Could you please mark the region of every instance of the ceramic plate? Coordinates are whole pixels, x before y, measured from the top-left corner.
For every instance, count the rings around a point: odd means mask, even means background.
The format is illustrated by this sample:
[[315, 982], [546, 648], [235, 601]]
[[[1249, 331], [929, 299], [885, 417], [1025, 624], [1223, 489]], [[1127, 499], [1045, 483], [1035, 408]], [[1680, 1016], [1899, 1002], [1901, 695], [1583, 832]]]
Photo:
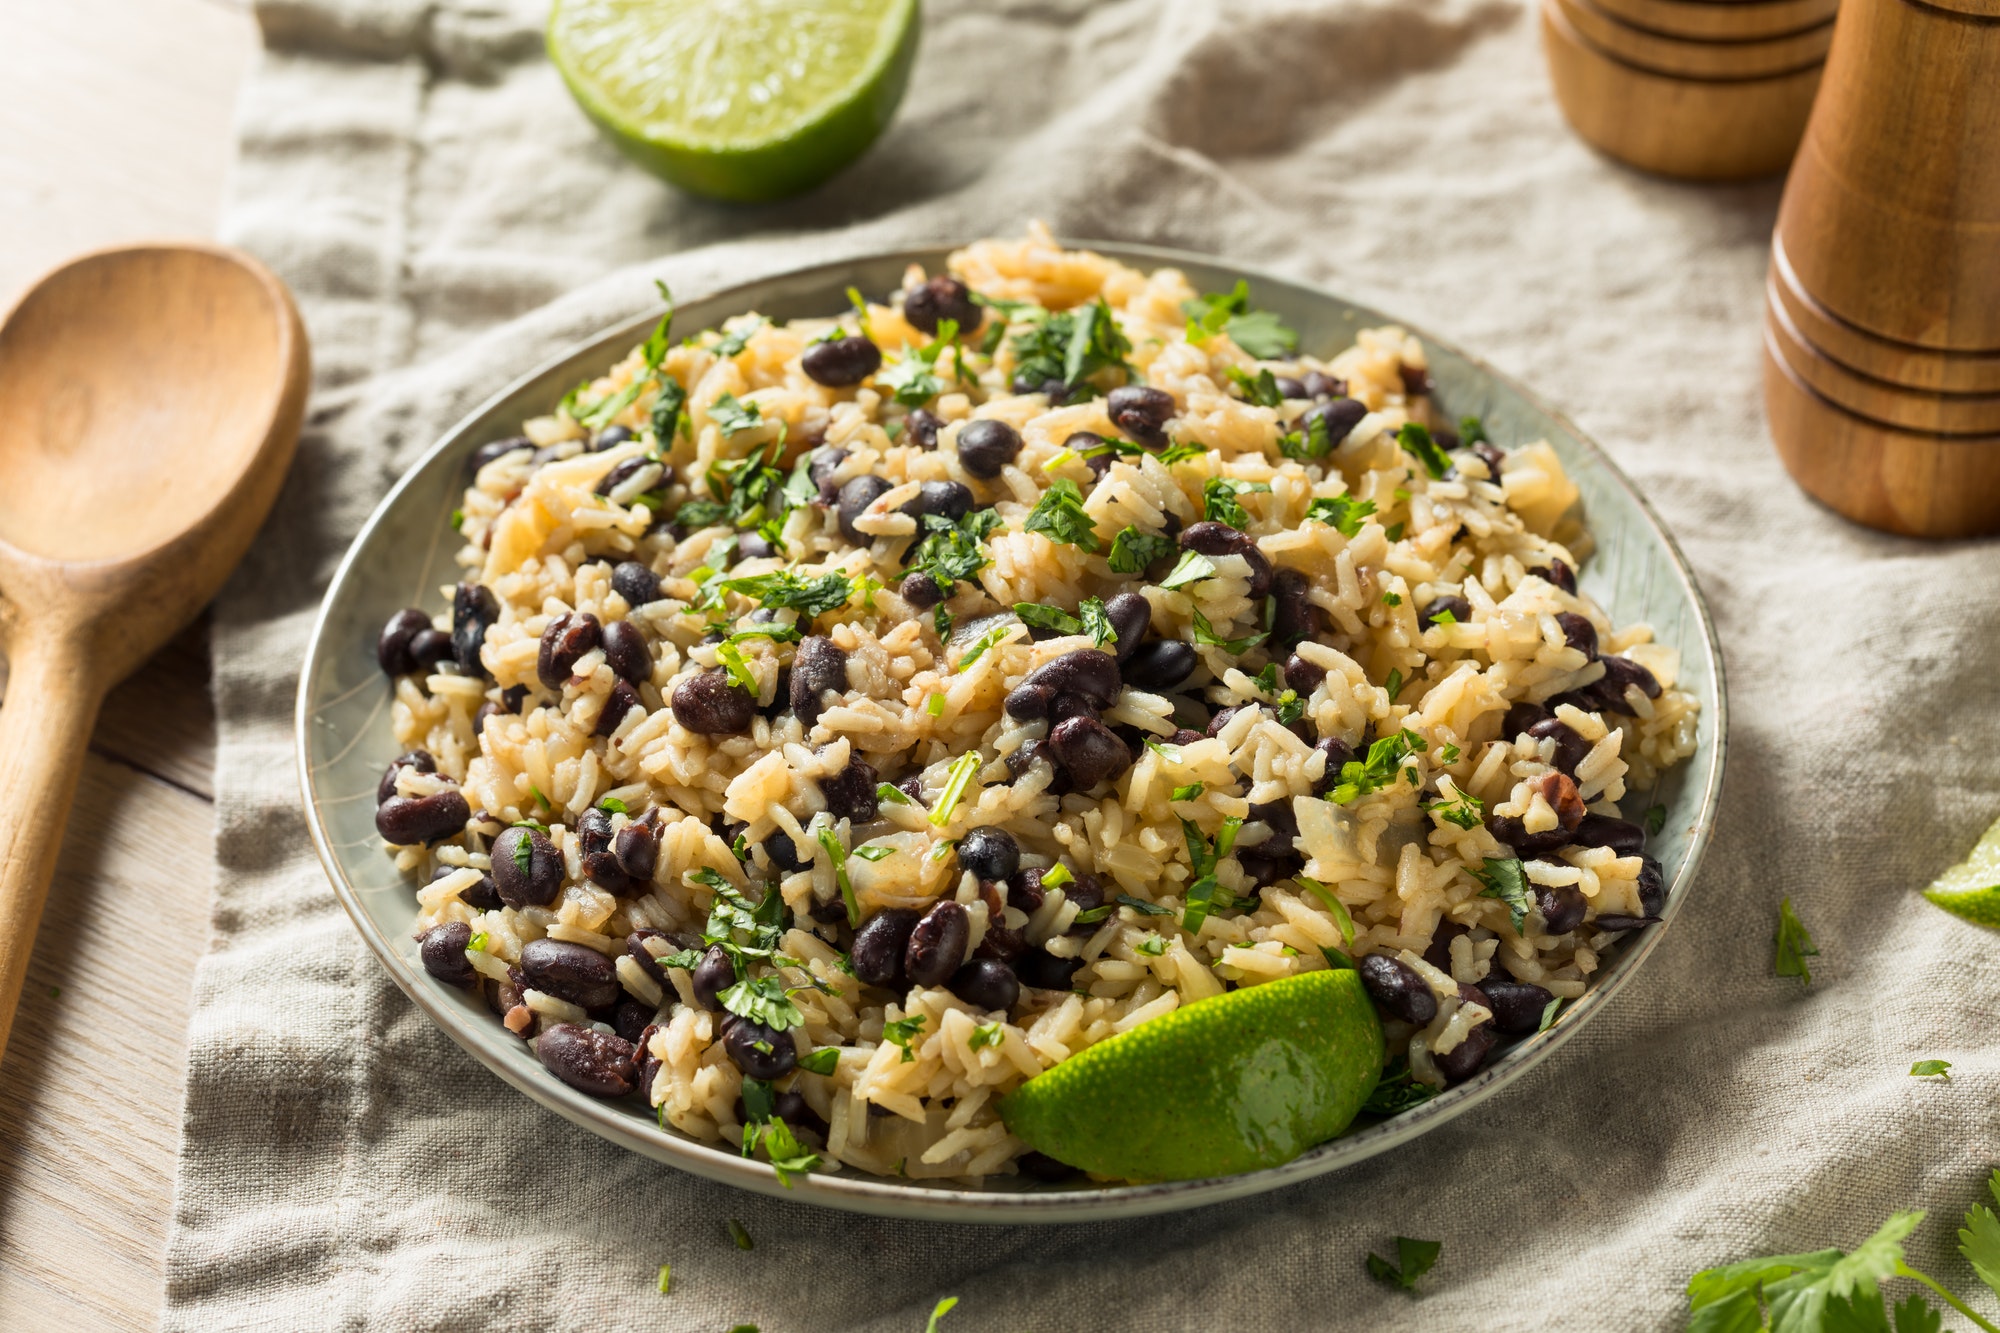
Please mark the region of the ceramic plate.
[[[851, 1171], [798, 1178], [787, 1192], [766, 1166], [660, 1127], [631, 1100], [601, 1102], [562, 1084], [472, 996], [429, 978], [417, 957], [413, 885], [395, 870], [373, 828], [374, 788], [393, 753], [388, 685], [375, 663], [375, 638], [388, 615], [410, 604], [443, 609], [439, 588], [457, 581], [450, 516], [466, 479], [467, 458], [481, 443], [517, 432], [520, 420], [549, 412], [572, 384], [602, 372], [645, 335], [657, 317], [650, 315], [614, 329], [536, 369], [484, 404], [436, 443], [379, 504], [333, 577], [313, 632], [297, 701], [298, 761], [312, 836], [341, 903], [397, 984], [456, 1042], [509, 1085], [585, 1129], [680, 1169], [747, 1189], [838, 1208], [887, 1215], [998, 1223], [1086, 1221], [1175, 1210], [1253, 1195], [1337, 1170], [1407, 1142], [1501, 1092], [1591, 1022], [1648, 958], [1678, 915], [1713, 826], [1726, 733], [1722, 665], [1710, 619], [1686, 562], [1655, 515], [1606, 455], [1571, 424], [1482, 363], [1423, 333], [1439, 402], [1449, 417], [1480, 414], [1497, 442], [1552, 441], [1578, 488], [1598, 548], [1581, 573], [1581, 586], [1621, 624], [1644, 620], [1683, 655], [1680, 686], [1701, 700], [1699, 750], [1654, 793], [1635, 793], [1630, 808], [1663, 804], [1667, 819], [1648, 850], [1662, 862], [1670, 892], [1661, 922], [1629, 939], [1584, 998], [1566, 1008], [1548, 1031], [1518, 1043], [1470, 1080], [1401, 1116], [1350, 1132], [1282, 1166], [1236, 1177], [1124, 1187], [1043, 1186], [1011, 1179], [980, 1189], [878, 1179]], [[750, 309], [781, 320], [845, 310], [845, 289], [894, 290], [912, 261], [942, 272], [945, 249], [879, 255], [775, 276], [685, 304], [676, 323], [700, 329]], [[1196, 255], [1132, 246], [1091, 247], [1138, 267], [1176, 266], [1201, 290], [1226, 290], [1241, 275], [1252, 279], [1258, 306], [1273, 310], [1299, 331], [1303, 350], [1328, 356], [1350, 344], [1359, 328], [1402, 322], [1326, 292]]]

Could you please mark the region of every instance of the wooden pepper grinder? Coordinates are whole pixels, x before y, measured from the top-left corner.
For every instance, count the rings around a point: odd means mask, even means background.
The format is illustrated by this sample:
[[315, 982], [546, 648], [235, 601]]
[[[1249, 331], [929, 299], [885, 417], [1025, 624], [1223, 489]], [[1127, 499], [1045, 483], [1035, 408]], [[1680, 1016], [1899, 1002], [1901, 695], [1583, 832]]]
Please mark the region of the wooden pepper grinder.
[[1643, 170], [1696, 180], [1740, 179], [1775, 174], [1789, 163], [1804, 128], [1831, 41], [1838, 0], [1540, 0], [1543, 40], [1557, 101], [1577, 134], [1607, 154]]
[[1767, 413], [1781, 458], [1804, 490], [1863, 524], [1914, 536], [1951, 537], [2000, 532], [2000, 139], [2000, 0], [1844, 0], [1822, 87], [1782, 199], [1767, 287], [1764, 376]]

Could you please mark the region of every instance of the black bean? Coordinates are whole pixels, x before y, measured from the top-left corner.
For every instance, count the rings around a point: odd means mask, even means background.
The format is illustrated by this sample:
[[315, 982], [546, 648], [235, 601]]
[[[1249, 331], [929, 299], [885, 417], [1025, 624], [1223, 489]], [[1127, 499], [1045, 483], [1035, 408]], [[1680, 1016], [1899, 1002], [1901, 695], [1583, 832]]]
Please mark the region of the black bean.
[[415, 749], [397, 757], [391, 762], [378, 783], [377, 794], [378, 805], [395, 795], [398, 774], [405, 768], [424, 774], [434, 774], [436, 770], [435, 758], [426, 750]]
[[1399, 367], [1399, 375], [1407, 396], [1419, 396], [1427, 394], [1431, 391], [1432, 383], [1428, 372], [1425, 368], [1402, 363]]
[[411, 641], [418, 633], [432, 629], [431, 618], [420, 609], [411, 608], [399, 611], [389, 619], [378, 637], [377, 650], [378, 664], [385, 673], [392, 676], [407, 674], [418, 669], [411, 652]]
[[521, 948], [519, 966], [532, 988], [592, 1010], [608, 1007], [617, 1001], [621, 993], [613, 963], [594, 948], [570, 942], [543, 938], [529, 942]]
[[475, 676], [484, 675], [479, 653], [486, 631], [498, 619], [500, 611], [497, 597], [481, 584], [462, 583], [456, 586], [454, 597], [452, 643], [453, 657], [462, 671]]
[[927, 987], [939, 986], [951, 977], [964, 962], [969, 942], [969, 917], [963, 906], [948, 898], [933, 905], [915, 925], [905, 948], [904, 973], [911, 984]]
[[1527, 732], [1530, 738], [1538, 741], [1551, 738], [1555, 739], [1554, 767], [1564, 774], [1573, 778], [1577, 767], [1590, 752], [1593, 745], [1560, 719], [1551, 717], [1533, 725]]
[[1422, 608], [1418, 616], [1418, 626], [1420, 630], [1428, 629], [1448, 613], [1455, 623], [1468, 623], [1472, 618], [1472, 609], [1469, 602], [1461, 596], [1452, 594], [1436, 598]]
[[537, 830], [518, 826], [503, 831], [492, 844], [491, 859], [496, 887], [504, 903], [516, 909], [546, 905], [554, 900], [560, 891], [564, 872], [563, 858], [546, 835]]
[[1133, 688], [1157, 693], [1177, 688], [1192, 675], [1199, 664], [1199, 657], [1193, 646], [1181, 640], [1162, 639], [1143, 644], [1123, 663], [1122, 680]]
[[1056, 990], [1069, 990], [1072, 979], [1083, 963], [1082, 958], [1059, 958], [1041, 949], [1031, 949], [1014, 964], [1014, 969], [1021, 984], [1035, 989]]
[[1326, 756], [1324, 772], [1314, 787], [1314, 795], [1323, 796], [1340, 783], [1342, 770], [1346, 764], [1355, 760], [1356, 754], [1354, 747], [1347, 742], [1336, 737], [1319, 740], [1314, 747]]
[[1029, 947], [1024, 930], [990, 923], [979, 944], [974, 951], [975, 958], [1010, 964], [1021, 957]]
[[819, 780], [820, 791], [826, 802], [828, 811], [836, 818], [849, 820], [854, 823], [867, 823], [878, 817], [879, 803], [877, 796], [878, 774], [871, 765], [857, 757], [837, 774]]
[[1066, 719], [1053, 728], [1048, 737], [1048, 749], [1052, 759], [1066, 771], [1079, 791], [1085, 791], [1124, 772], [1132, 763], [1130, 751], [1122, 740], [1100, 722], [1088, 716], [1079, 716]]
[[1315, 422], [1323, 423], [1327, 445], [1336, 447], [1343, 443], [1368, 413], [1367, 406], [1355, 398], [1335, 397], [1327, 401], [1317, 403], [1301, 415], [1296, 428], [1309, 441], [1316, 440]]
[[761, 843], [767, 858], [774, 867], [785, 873], [794, 873], [805, 868], [809, 862], [800, 856], [793, 840], [788, 833], [780, 831], [771, 835]]
[[1488, 1022], [1477, 1025], [1468, 1031], [1461, 1042], [1451, 1052], [1431, 1055], [1433, 1062], [1450, 1083], [1460, 1082], [1477, 1072], [1492, 1054], [1498, 1039], [1492, 1024]]
[[1194, 551], [1209, 556], [1237, 555], [1244, 559], [1250, 570], [1249, 596], [1260, 599], [1270, 591], [1273, 577], [1273, 567], [1250, 536], [1228, 525], [1214, 520], [1206, 520], [1191, 525], [1181, 532], [1177, 540], [1181, 549]]
[[745, 1076], [769, 1081], [782, 1077], [796, 1067], [796, 1046], [787, 1032], [746, 1018], [733, 1017], [723, 1026], [722, 1041], [725, 1054]]
[[641, 705], [640, 697], [631, 683], [623, 679], [617, 679], [614, 683], [593, 731], [594, 736], [606, 737], [615, 732], [632, 709]]
[[1419, 1026], [1426, 1024], [1436, 1015], [1436, 1000], [1427, 984], [1415, 970], [1391, 955], [1377, 953], [1362, 958], [1356, 967], [1365, 988], [1379, 1009], [1391, 1017]]
[[967, 337], [977, 330], [983, 318], [982, 308], [972, 300], [970, 292], [965, 283], [947, 275], [938, 275], [906, 293], [903, 299], [904, 318], [913, 326], [928, 334], [936, 334], [942, 321], [948, 319], [954, 322], [961, 337]]
[[[945, 480], [923, 482], [918, 495], [900, 507], [899, 512], [920, 518], [926, 515], [934, 515], [956, 523], [971, 512], [975, 499], [970, 489], [961, 482]], [[919, 531], [925, 531], [920, 522]]]
[[854, 938], [850, 958], [856, 977], [867, 984], [900, 990], [904, 978], [904, 955], [913, 931], [921, 917], [912, 909], [891, 908], [879, 911], [861, 925]]
[[1001, 476], [1003, 469], [1019, 455], [1023, 441], [1014, 427], [1001, 420], [984, 418], [965, 423], [958, 431], [956, 445], [961, 464], [969, 474], [991, 481]]
[[543, 1064], [565, 1084], [591, 1095], [606, 1098], [628, 1095], [637, 1085], [636, 1051], [633, 1044], [618, 1036], [570, 1023], [554, 1023], [535, 1040], [536, 1051]]
[[523, 1004], [523, 993], [526, 988], [525, 979], [517, 968], [509, 967], [507, 980], [497, 982], [485, 991], [489, 1009], [503, 1020], [509, 1012]]
[[461, 832], [471, 813], [465, 798], [458, 789], [453, 788], [419, 798], [393, 796], [379, 805], [375, 818], [375, 825], [382, 838], [393, 844], [403, 846], [431, 844]]
[[938, 587], [936, 579], [929, 573], [919, 570], [908, 574], [898, 586], [898, 594], [914, 609], [920, 611], [930, 610], [942, 602], [945, 595]]
[[1578, 846], [1609, 847], [1622, 856], [1636, 855], [1642, 851], [1646, 837], [1645, 830], [1637, 823], [1588, 812], [1572, 833], [1572, 841]]
[[1655, 923], [1656, 918], [1616, 914], [1605, 914], [1595, 918], [1592, 923], [1595, 929], [1604, 932], [1621, 932], [1644, 928]]
[[691, 972], [691, 988], [698, 1004], [712, 1011], [721, 1012], [719, 996], [737, 982], [735, 966], [728, 952], [719, 944], [706, 950]]
[[630, 620], [618, 620], [603, 627], [601, 638], [605, 659], [616, 675], [636, 686], [644, 683], [651, 678], [652, 661], [643, 632]]
[[559, 691], [571, 675], [578, 660], [601, 643], [601, 627], [596, 617], [588, 613], [565, 613], [550, 621], [540, 639], [537, 666], [537, 677], [546, 688]]
[[618, 1036], [634, 1044], [635, 1052], [641, 1048], [643, 1036], [651, 1026], [655, 1013], [654, 1007], [627, 996], [618, 1002], [611, 1023]]
[[420, 940], [420, 957], [426, 971], [436, 979], [457, 986], [470, 986], [476, 978], [476, 971], [465, 953], [473, 933], [468, 923], [453, 921], [436, 925], [425, 931]]
[[1117, 660], [1121, 663], [1127, 662], [1143, 643], [1151, 625], [1151, 605], [1142, 595], [1135, 593], [1121, 593], [1111, 598], [1105, 605], [1105, 612], [1116, 633], [1115, 649]]
[[727, 735], [740, 734], [748, 730], [755, 711], [755, 700], [745, 691], [732, 685], [725, 671], [718, 668], [689, 677], [674, 688], [670, 705], [675, 721], [688, 730], [709, 735]]
[[1205, 738], [1213, 738], [1219, 734], [1233, 717], [1244, 710], [1245, 705], [1235, 705], [1219, 709], [1210, 719], [1205, 730]]
[[1658, 917], [1665, 905], [1666, 891], [1662, 867], [1658, 861], [1649, 856], [1642, 858], [1642, 867], [1637, 880], [1637, 888], [1643, 911], [1648, 918]]
[[983, 1010], [1005, 1012], [1019, 999], [1020, 981], [1005, 963], [993, 959], [975, 958], [957, 970], [946, 983], [947, 989], [961, 1000]]
[[643, 886], [651, 881], [657, 866], [659, 838], [664, 830], [664, 825], [650, 818], [626, 823], [613, 838], [612, 854], [620, 869], [636, 884]]
[[593, 807], [584, 811], [577, 821], [575, 828], [581, 858], [587, 871], [592, 858], [609, 855], [613, 830], [610, 814], [601, 808]]
[[433, 672], [443, 662], [455, 660], [455, 650], [451, 634], [432, 628], [424, 628], [411, 637], [410, 654], [417, 671], [426, 674]]
[[1002, 706], [1008, 715], [1017, 719], [1028, 720], [1045, 718], [1058, 691], [1029, 683], [1025, 683], [1012, 690], [1006, 697]]
[[1302, 698], [1310, 695], [1325, 680], [1327, 673], [1326, 669], [1293, 653], [1283, 664], [1282, 671], [1285, 684]]
[[1487, 441], [1477, 441], [1471, 447], [1471, 451], [1486, 464], [1490, 480], [1495, 483], [1499, 482], [1503, 472], [1504, 456], [1501, 450]]
[[1287, 400], [1307, 399], [1312, 396], [1301, 379], [1288, 376], [1275, 376], [1275, 384], [1282, 397]]
[[841, 532], [853, 544], [866, 546], [874, 539], [855, 527], [856, 520], [881, 496], [893, 488], [888, 479], [872, 474], [864, 474], [848, 481], [840, 488], [837, 501], [838, 524]]
[[1303, 572], [1289, 568], [1275, 570], [1272, 578], [1271, 593], [1274, 599], [1271, 639], [1273, 646], [1287, 649], [1316, 634], [1321, 627], [1321, 611], [1310, 602], [1310, 580]]
[[641, 456], [622, 460], [606, 473], [594, 488], [593, 494], [608, 497], [616, 489], [648, 468], [656, 468], [660, 465], [648, 458]]
[[1486, 822], [1488, 830], [1498, 841], [1507, 845], [1522, 859], [1538, 858], [1570, 844], [1572, 840], [1571, 833], [1560, 825], [1540, 833], [1528, 833], [1521, 818], [1514, 816], [1489, 815]]
[[1347, 383], [1342, 379], [1315, 370], [1306, 372], [1301, 380], [1307, 396], [1316, 399], [1336, 397], [1346, 394]]
[[1618, 701], [1617, 711], [1629, 713], [1629, 706], [1624, 703], [1626, 687], [1637, 685], [1648, 698], [1658, 698], [1662, 691], [1659, 682], [1650, 670], [1631, 658], [1613, 655], [1598, 658], [1605, 668], [1605, 676], [1592, 688], [1600, 691], [1607, 700], [1614, 698]]
[[794, 655], [790, 685], [790, 700], [793, 711], [807, 726], [816, 722], [826, 706], [824, 695], [830, 691], [843, 695], [849, 688], [846, 653], [829, 638], [822, 636], [809, 636], [800, 643]]
[[1470, 934], [1469, 928], [1460, 923], [1446, 919], [1441, 921], [1434, 930], [1431, 942], [1424, 952], [1423, 957], [1426, 962], [1444, 972], [1449, 973], [1453, 971], [1451, 944], [1458, 938]]
[[830, 387], [845, 387], [857, 384], [880, 368], [883, 358], [880, 350], [869, 338], [858, 335], [850, 335], [812, 344], [801, 355], [801, 368], [808, 377], [820, 384]]
[[1007, 905], [1032, 916], [1043, 904], [1046, 894], [1042, 886], [1042, 880], [1046, 872], [1040, 869], [1021, 869], [1008, 879]]
[[1276, 839], [1254, 847], [1238, 849], [1234, 854], [1244, 872], [1258, 889], [1291, 879], [1304, 868], [1304, 857], [1294, 849], [1283, 845]]
[[1548, 567], [1541, 572], [1546, 581], [1565, 592], [1575, 595], [1577, 588], [1575, 574], [1569, 565], [1559, 557], [1552, 558]]
[[[479, 911], [497, 910], [503, 905], [490, 873], [483, 874], [471, 887], [460, 891], [459, 900], [468, 906]], [[433, 882], [459, 872], [462, 867], [439, 864], [432, 877]]]
[[630, 441], [634, 437], [631, 429], [622, 425], [612, 425], [601, 430], [592, 441], [592, 451], [603, 452]]
[[619, 562], [612, 570], [611, 586], [629, 605], [636, 608], [660, 599], [660, 581], [647, 564], [634, 560]]
[[1165, 426], [1179, 410], [1176, 400], [1168, 392], [1148, 386], [1128, 385], [1113, 389], [1107, 397], [1106, 408], [1108, 417], [1127, 436], [1158, 448], [1166, 443]]
[[1587, 617], [1573, 612], [1561, 612], [1554, 617], [1563, 631], [1566, 643], [1584, 654], [1587, 660], [1598, 660], [1598, 637], [1595, 627]]
[[533, 442], [524, 436], [516, 436], [490, 442], [479, 447], [471, 456], [471, 468], [475, 474], [489, 463], [516, 451], [534, 449]]
[[1047, 691], [1050, 702], [1059, 694], [1066, 693], [1082, 696], [1098, 708], [1109, 708], [1115, 703], [1123, 685], [1117, 658], [1111, 654], [1087, 648], [1066, 653], [1043, 665], [1028, 676], [1022, 686]]
[[1563, 935], [1575, 930], [1583, 921], [1588, 905], [1586, 898], [1579, 889], [1572, 885], [1540, 887], [1537, 893], [1537, 908], [1541, 915], [1547, 932], [1552, 935]]
[[737, 561], [768, 558], [776, 551], [772, 544], [762, 533], [753, 531], [741, 534], [737, 543]]
[[997, 827], [981, 826], [969, 830], [958, 843], [956, 853], [960, 867], [982, 880], [1005, 881], [1011, 878], [1019, 868], [1020, 854], [1018, 844], [1012, 835]]
[[1493, 1024], [1501, 1032], [1511, 1034], [1533, 1033], [1539, 1029], [1545, 1007], [1555, 998], [1551, 992], [1539, 986], [1507, 978], [1490, 976], [1479, 984], [1479, 989], [1486, 997], [1486, 1004], [1493, 1014]]
[[936, 450], [938, 433], [945, 423], [933, 413], [921, 407], [911, 410], [905, 419], [903, 441], [925, 451]]
[[671, 994], [670, 983], [665, 971], [653, 954], [644, 946], [648, 939], [668, 939], [666, 932], [651, 928], [641, 928], [627, 935], [624, 942], [627, 955], [633, 958], [647, 975]]
[[807, 475], [819, 492], [821, 503], [833, 504], [838, 490], [836, 476], [841, 466], [849, 456], [847, 450], [823, 448], [812, 453]]

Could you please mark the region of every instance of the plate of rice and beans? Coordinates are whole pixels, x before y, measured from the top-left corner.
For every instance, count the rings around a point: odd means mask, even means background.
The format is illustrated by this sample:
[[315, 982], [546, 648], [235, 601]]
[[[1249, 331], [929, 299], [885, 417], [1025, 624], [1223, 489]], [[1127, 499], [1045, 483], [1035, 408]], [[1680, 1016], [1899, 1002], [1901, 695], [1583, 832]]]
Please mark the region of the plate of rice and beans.
[[616, 1142], [711, 1178], [845, 1208], [973, 1220], [1069, 1220], [1172, 1209], [1265, 1190], [1371, 1156], [1468, 1108], [1556, 1049], [1633, 973], [1673, 916], [1708, 836], [1723, 754], [1722, 667], [1702, 600], [1671, 539], [1600, 450], [1501, 376], [1400, 323], [1332, 296], [1194, 256], [1123, 246], [1065, 248], [1036, 226], [1023, 237], [847, 261], [761, 281], [616, 329], [502, 392], [440, 442], [381, 504], [332, 582], [300, 687], [300, 761], [314, 835], [343, 904], [398, 983], [453, 1037], [515, 1088]]

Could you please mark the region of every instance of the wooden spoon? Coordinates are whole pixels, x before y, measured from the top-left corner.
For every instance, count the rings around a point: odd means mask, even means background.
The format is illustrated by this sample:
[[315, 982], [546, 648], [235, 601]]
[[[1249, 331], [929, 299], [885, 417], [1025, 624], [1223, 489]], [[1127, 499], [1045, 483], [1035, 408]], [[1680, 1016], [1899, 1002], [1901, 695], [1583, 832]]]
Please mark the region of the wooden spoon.
[[293, 453], [308, 387], [308, 345], [288, 291], [269, 270], [237, 251], [202, 245], [145, 245], [87, 254], [43, 276], [0, 325], [0, 640], [10, 671], [0, 722], [0, 1051], [4, 1051], [87, 743], [103, 696], [193, 618], [239, 561], [273, 502]]

